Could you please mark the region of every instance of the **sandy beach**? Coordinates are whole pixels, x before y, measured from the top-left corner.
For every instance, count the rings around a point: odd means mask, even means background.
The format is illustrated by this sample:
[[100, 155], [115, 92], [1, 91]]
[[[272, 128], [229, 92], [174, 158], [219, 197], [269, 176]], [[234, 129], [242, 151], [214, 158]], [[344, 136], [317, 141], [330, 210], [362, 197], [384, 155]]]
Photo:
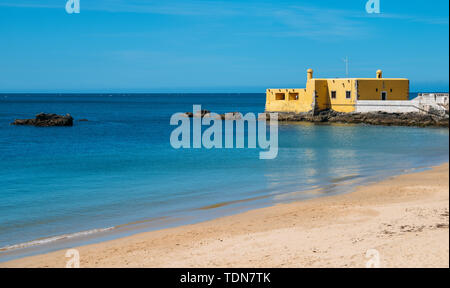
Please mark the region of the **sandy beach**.
[[[251, 211], [202, 223], [140, 234], [102, 243], [79, 247], [80, 267], [366, 267], [366, 263], [373, 259], [374, 251], [378, 254], [380, 267], [449, 267], [449, 163], [423, 172], [393, 177], [382, 182], [361, 187], [351, 193], [280, 205]], [[65, 250], [1, 263], [0, 267], [66, 267]]]

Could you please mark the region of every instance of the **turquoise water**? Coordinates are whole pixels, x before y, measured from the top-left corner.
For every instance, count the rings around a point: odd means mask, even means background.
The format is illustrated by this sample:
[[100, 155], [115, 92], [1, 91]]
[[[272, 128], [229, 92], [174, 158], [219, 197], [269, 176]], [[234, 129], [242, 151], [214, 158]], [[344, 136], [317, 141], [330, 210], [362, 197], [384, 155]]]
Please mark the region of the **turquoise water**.
[[[203, 108], [219, 113], [235, 111], [260, 113], [264, 110], [265, 94], [170, 94], [132, 95], [16, 95], [0, 94], [0, 248], [5, 248], [0, 254], [0, 262], [14, 247], [9, 246], [23, 243], [27, 246], [58, 240], [55, 236], [70, 235], [77, 245], [78, 232], [87, 232], [93, 240], [98, 229], [126, 227], [130, 233], [133, 222], [142, 230], [194, 222], [278, 202], [297, 200], [345, 192], [355, 185], [449, 161], [449, 129], [398, 127], [383, 127], [356, 125], [315, 125], [309, 124], [283, 125], [279, 127], [279, 154], [275, 160], [259, 160], [259, 149], [174, 150], [168, 141], [173, 127], [169, 125], [170, 116], [176, 112], [192, 111], [192, 104], [201, 104]], [[77, 119], [87, 118], [89, 122], [75, 122], [75, 127], [55, 128], [17, 127], [8, 125], [16, 118], [30, 118], [39, 112], [70, 113]]]

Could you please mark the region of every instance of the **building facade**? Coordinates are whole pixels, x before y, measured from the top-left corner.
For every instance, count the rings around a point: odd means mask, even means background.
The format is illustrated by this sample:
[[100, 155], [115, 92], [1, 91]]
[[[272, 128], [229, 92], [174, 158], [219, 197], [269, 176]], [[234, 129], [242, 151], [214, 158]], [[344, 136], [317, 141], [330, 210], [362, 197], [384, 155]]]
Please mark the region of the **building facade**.
[[379, 101], [390, 101], [409, 100], [409, 79], [383, 78], [381, 69], [377, 71], [376, 78], [343, 78], [319, 79], [313, 78], [313, 69], [307, 70], [307, 79], [306, 88], [302, 89], [267, 89], [266, 94], [266, 112], [292, 112], [296, 113], [315, 112], [331, 109], [340, 112], [355, 112], [358, 101], [378, 100]]

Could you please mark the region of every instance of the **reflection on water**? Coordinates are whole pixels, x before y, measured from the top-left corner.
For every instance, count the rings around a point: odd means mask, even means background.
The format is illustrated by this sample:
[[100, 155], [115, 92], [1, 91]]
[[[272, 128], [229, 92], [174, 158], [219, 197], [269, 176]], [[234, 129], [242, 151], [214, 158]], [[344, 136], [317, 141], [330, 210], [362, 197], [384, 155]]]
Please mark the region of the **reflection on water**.
[[[426, 163], [439, 163], [448, 159], [448, 129], [425, 129], [405, 127], [390, 127], [351, 125], [314, 125], [298, 123], [294, 125], [280, 125], [280, 151], [278, 159], [264, 166], [266, 179], [274, 190], [275, 200], [280, 201], [288, 201], [328, 194], [334, 194], [348, 191], [356, 185], [373, 181], [404, 172], [406, 167], [426, 167]], [[277, 191], [291, 191], [278, 196]]]

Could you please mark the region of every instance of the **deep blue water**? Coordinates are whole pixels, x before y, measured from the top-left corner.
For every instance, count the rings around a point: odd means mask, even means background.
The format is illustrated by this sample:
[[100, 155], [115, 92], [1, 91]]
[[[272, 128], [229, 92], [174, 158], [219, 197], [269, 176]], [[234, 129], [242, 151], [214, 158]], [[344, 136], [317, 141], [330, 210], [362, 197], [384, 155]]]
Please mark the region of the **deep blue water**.
[[[174, 127], [169, 125], [170, 116], [176, 112], [192, 111], [192, 104], [201, 104], [203, 108], [220, 113], [235, 111], [260, 113], [264, 110], [265, 94], [179, 94], [123, 95], [16, 95], [0, 94], [0, 248], [43, 238], [163, 218], [172, 223], [193, 222], [218, 215], [216, 209], [198, 209], [204, 207], [230, 202], [218, 211], [240, 211], [249, 207], [349, 191], [350, 187], [414, 169], [426, 167], [448, 161], [449, 155], [449, 129], [397, 127], [383, 127], [356, 125], [314, 125], [310, 124], [284, 125], [279, 126], [279, 152], [276, 160], [259, 160], [259, 149], [221, 149], [177, 150], [172, 148], [169, 141], [170, 134]], [[70, 113], [77, 119], [87, 118], [88, 122], [75, 122], [74, 127], [49, 128], [19, 127], [9, 125], [15, 118], [31, 118], [39, 112]], [[246, 202], [233, 202], [246, 199], [255, 200]]]

